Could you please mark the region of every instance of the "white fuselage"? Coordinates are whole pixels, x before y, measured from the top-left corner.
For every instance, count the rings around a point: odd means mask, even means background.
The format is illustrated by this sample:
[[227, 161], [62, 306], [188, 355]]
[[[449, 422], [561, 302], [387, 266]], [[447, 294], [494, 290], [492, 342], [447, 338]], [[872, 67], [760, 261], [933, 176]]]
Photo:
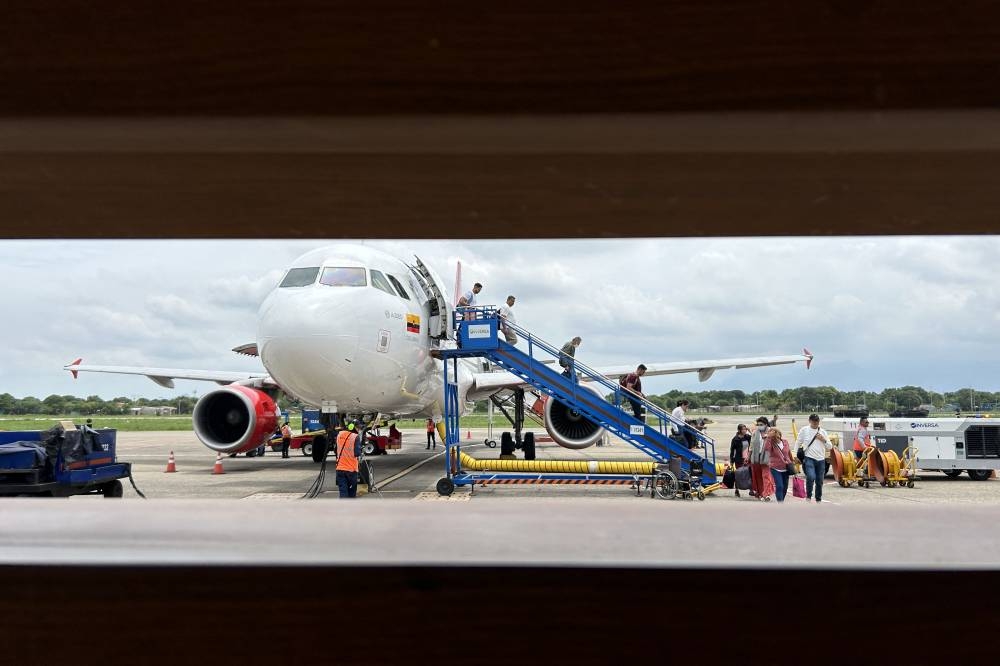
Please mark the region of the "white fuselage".
[[[281, 284], [270, 293], [259, 309], [257, 341], [260, 358], [271, 376], [287, 393], [312, 406], [332, 408], [341, 413], [380, 413], [384, 415], [440, 417], [443, 411], [443, 388], [442, 363], [430, 355], [437, 342], [429, 337], [431, 300], [409, 266], [390, 254], [364, 246], [344, 245], [322, 248], [303, 255], [292, 264]], [[460, 401], [462, 405], [472, 377], [468, 364], [460, 364]], [[441, 280], [433, 273], [438, 288], [445, 294]]]

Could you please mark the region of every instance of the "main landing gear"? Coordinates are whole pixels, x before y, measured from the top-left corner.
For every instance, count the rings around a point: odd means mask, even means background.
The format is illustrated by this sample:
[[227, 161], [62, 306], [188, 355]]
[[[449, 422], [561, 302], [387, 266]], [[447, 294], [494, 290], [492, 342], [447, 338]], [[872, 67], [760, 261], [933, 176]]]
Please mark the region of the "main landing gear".
[[[536, 460], [536, 455], [534, 434], [530, 432], [522, 434], [524, 419], [524, 390], [517, 387], [514, 391], [514, 415], [510, 414], [501, 400], [495, 396], [491, 396], [491, 401], [503, 414], [514, 428], [514, 432], [503, 432], [500, 441], [500, 449], [501, 459], [505, 456], [513, 456], [515, 450], [519, 449], [523, 451], [525, 460]], [[490, 445], [489, 440], [485, 444]]]

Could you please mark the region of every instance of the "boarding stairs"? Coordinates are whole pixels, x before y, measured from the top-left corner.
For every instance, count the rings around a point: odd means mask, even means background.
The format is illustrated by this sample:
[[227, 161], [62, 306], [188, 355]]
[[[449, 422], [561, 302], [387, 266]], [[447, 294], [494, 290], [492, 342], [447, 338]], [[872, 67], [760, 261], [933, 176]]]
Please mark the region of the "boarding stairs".
[[[446, 444], [457, 444], [460, 438], [457, 385], [450, 381], [447, 360], [460, 357], [481, 357], [486, 358], [517, 376], [541, 393], [557, 400], [638, 449], [659, 463], [668, 463], [672, 456], [680, 459], [682, 469], [687, 470], [692, 461], [702, 461], [704, 483], [710, 484], [716, 481], [714, 440], [653, 403], [625, 390], [614, 380], [609, 379], [575, 359], [571, 362], [576, 381], [561, 374], [562, 368], [549, 359], [560, 359], [560, 350], [517, 324], [503, 322], [517, 333], [526, 351], [505, 342], [498, 334], [500, 325], [496, 310], [488, 305], [459, 309], [454, 321], [457, 346], [453, 349], [443, 349], [438, 352], [445, 361], [445, 398]], [[698, 449], [689, 449], [686, 444], [671, 438], [671, 430], [690, 433], [698, 445]], [[637, 400], [646, 410], [646, 422], [633, 417], [630, 400]], [[580, 382], [587, 383], [603, 394], [612, 394], [613, 400], [609, 402]]]

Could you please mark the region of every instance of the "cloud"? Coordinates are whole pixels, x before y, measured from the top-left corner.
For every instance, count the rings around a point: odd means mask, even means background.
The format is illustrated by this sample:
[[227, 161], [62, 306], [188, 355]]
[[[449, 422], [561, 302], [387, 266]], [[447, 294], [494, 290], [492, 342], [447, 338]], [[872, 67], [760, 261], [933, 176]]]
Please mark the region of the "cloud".
[[[365, 242], [409, 259], [416, 253], [442, 275], [450, 298], [456, 260], [462, 260], [464, 287], [478, 280], [486, 285], [479, 302], [499, 304], [509, 292], [517, 295], [518, 322], [557, 346], [577, 334], [584, 338], [580, 356], [591, 365], [795, 353], [805, 345], [818, 355], [814, 369], [807, 374], [799, 367], [719, 373], [705, 384], [683, 377], [659, 378], [665, 391], [672, 386], [764, 388], [823, 383], [852, 388], [879, 388], [904, 379], [940, 390], [969, 385], [998, 391], [1000, 382], [989, 369], [996, 358], [995, 333], [1000, 316], [1000, 283], [994, 261], [1000, 246], [999, 237], [789, 238], [455, 241], [402, 240]], [[257, 308], [294, 258], [329, 241], [0, 241], [0, 281], [9, 286], [4, 306], [17, 317], [0, 331], [0, 390], [15, 394], [92, 393], [114, 396], [126, 378], [87, 377], [87, 388], [70, 380], [60, 366], [82, 354], [91, 363], [153, 365], [216, 369], [259, 369], [258, 361], [233, 355], [232, 346], [255, 340]], [[130, 385], [141, 395], [174, 395], [141, 377]]]

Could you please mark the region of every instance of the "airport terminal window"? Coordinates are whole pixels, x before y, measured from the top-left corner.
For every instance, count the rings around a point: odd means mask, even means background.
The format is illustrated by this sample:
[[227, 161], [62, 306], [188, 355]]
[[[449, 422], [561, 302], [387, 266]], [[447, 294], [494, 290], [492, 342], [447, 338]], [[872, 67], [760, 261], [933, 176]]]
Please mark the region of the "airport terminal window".
[[388, 279], [396, 289], [401, 297], [407, 300], [411, 300], [409, 296], [403, 287], [399, 280], [390, 274], [387, 274]]
[[324, 267], [320, 282], [321, 284], [329, 286], [340, 286], [363, 287], [367, 285], [365, 274], [365, 269], [360, 267]]
[[397, 296], [383, 274], [375, 270], [371, 270], [371, 275], [372, 285], [379, 289], [380, 289], [393, 296]]
[[319, 271], [319, 267], [309, 267], [307, 268], [293, 268], [289, 270], [279, 285], [280, 288], [289, 287], [299, 287], [308, 286], [314, 283]]

